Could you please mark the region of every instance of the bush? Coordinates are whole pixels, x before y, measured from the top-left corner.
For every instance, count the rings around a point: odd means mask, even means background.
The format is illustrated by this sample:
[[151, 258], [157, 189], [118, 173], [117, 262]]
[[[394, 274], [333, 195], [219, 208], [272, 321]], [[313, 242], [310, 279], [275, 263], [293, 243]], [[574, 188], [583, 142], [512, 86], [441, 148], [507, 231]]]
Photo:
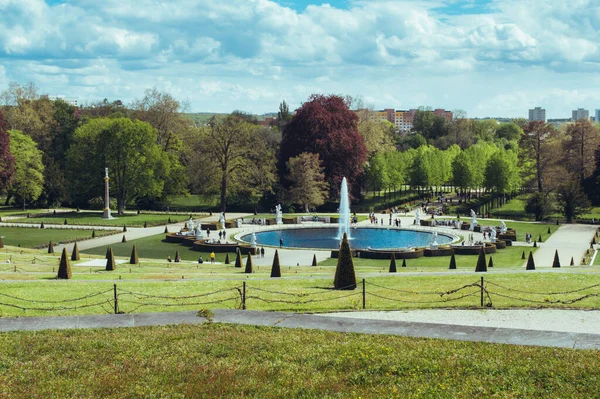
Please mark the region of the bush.
[[63, 248], [63, 252], [62, 253], [58, 270], [57, 278], [60, 279], [71, 279], [72, 275], [72, 273], [69, 261], [67, 256], [66, 249], [67, 248]]
[[276, 250], [275, 253], [272, 266], [271, 273], [270, 277], [274, 278], [277, 277], [281, 277], [281, 273], [280, 262], [278, 254], [278, 250]]
[[350, 247], [346, 233], [345, 232], [340, 247], [334, 281], [334, 289], [352, 290], [356, 289], [356, 277]]

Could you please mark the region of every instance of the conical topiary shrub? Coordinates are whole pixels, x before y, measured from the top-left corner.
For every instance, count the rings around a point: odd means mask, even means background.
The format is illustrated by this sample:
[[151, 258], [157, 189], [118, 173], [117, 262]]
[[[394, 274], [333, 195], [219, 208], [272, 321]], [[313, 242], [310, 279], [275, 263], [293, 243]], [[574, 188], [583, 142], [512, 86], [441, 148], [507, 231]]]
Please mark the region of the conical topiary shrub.
[[168, 219], [168, 223], [171, 224], [172, 222], [170, 216]]
[[40, 226], [41, 229], [44, 229], [45, 227], [43, 221]]
[[449, 268], [451, 270], [456, 270], [457, 268], [456, 262], [455, 255], [453, 252], [450, 259]]
[[122, 237], [122, 241], [120, 242], [124, 243], [127, 242], [126, 236], [124, 234]]
[[71, 269], [67, 255], [66, 248], [63, 248], [63, 249], [58, 270], [57, 278], [60, 279], [71, 279], [72, 275]]
[[541, 233], [538, 238], [538, 242], [541, 242], [539, 243], [543, 242], [542, 239]]
[[561, 267], [559, 258], [557, 249], [556, 251], [555, 249], [555, 254], [554, 256], [553, 263], [552, 267], [555, 268], [559, 268]]
[[535, 265], [532, 252], [530, 250], [529, 256], [527, 261], [526, 270], [535, 270]]
[[111, 247], [109, 247], [108, 250], [108, 254], [106, 266], [106, 270], [108, 271], [112, 271], [116, 269], [116, 263], [115, 261], [113, 252]]
[[50, 241], [49, 244], [48, 248], [48, 252], [49, 254], [53, 254], [54, 253], [54, 249], [52, 241]]
[[105, 257], [105, 259], [108, 259], [109, 257], [110, 251], [110, 247], [107, 247]]
[[164, 231], [165, 234], [169, 233], [168, 227], [166, 225]]
[[493, 268], [493, 259], [490, 255], [490, 258], [488, 264], [488, 269], [491, 268]]
[[76, 261], [80, 260], [80, 256], [77, 243], [75, 241], [73, 248], [71, 258], [72, 261]]
[[547, 232], [547, 234], [551, 234], [551, 230], [550, 227], [548, 227]]
[[123, 227], [123, 232], [127, 232], [127, 228], [125, 224]]
[[92, 234], [91, 237], [94, 238], [95, 238], [96, 235], [95, 230], [92, 230]]
[[538, 242], [534, 241], [533, 246], [535, 249], [537, 247], [537, 243]]
[[132, 264], [138, 264], [139, 262], [139, 260], [136, 247], [137, 246], [133, 245], [129, 263]]
[[254, 272], [253, 271], [252, 257], [250, 253], [248, 253], [247, 261], [246, 262], [244, 274], [245, 273], [249, 274]]
[[314, 254], [313, 257], [312, 264], [310, 265], [314, 266], [317, 266], [318, 262], [317, 261], [316, 254]]
[[271, 273], [270, 277], [274, 278], [281, 277], [281, 273], [280, 262], [278, 252], [278, 250], [276, 249], [272, 265]]
[[147, 228], [147, 223], [145, 220], [143, 227], [146, 228]]
[[230, 264], [230, 260], [229, 253], [226, 253], [225, 262], [225, 264]]
[[63, 224], [65, 225], [69, 224], [68, 223], [67, 219], [65, 219]]
[[241, 252], [238, 247], [236, 258], [234, 267], [236, 268], [240, 268], [242, 267]]
[[571, 257], [570, 264], [570, 266], [574, 266], [574, 261], [573, 257]]
[[337, 265], [334, 280], [334, 289], [352, 290], [356, 289], [356, 279], [350, 246], [348, 240], [347, 235], [345, 232], [340, 247], [338, 255]]
[[406, 264], [406, 260], [407, 259], [403, 258], [402, 265], [401, 267], [405, 268], [406, 266], [407, 268]]
[[395, 255], [392, 251], [389, 268], [389, 273], [396, 273], [397, 271], [396, 264]]
[[4, 248], [4, 246], [3, 241], [1, 235], [0, 237], [0, 248]]
[[487, 272], [487, 269], [485, 255], [484, 251], [482, 246], [479, 254], [478, 259], [476, 266], [475, 272]]
[[521, 259], [524, 260], [526, 259], [526, 256], [524, 251], [523, 250]]
[[178, 250], [176, 250], [175, 256], [174, 260], [180, 259], [180, 256]]

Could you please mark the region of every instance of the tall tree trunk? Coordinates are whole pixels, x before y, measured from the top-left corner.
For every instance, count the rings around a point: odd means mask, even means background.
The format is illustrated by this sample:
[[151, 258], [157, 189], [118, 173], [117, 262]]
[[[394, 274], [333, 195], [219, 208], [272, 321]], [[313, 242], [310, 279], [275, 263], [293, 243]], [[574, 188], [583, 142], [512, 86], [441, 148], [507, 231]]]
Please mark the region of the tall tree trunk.
[[226, 203], [227, 181], [227, 175], [226, 171], [227, 169], [225, 166], [222, 170], [221, 188], [220, 193], [220, 208], [221, 212], [225, 212], [226, 210]]

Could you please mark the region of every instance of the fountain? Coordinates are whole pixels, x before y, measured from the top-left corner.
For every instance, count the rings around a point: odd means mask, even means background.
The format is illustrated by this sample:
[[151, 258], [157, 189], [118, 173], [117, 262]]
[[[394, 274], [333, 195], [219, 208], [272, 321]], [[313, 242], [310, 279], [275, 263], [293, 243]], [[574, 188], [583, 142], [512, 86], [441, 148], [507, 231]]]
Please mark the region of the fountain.
[[343, 237], [344, 233], [346, 233], [349, 240], [351, 238], [350, 227], [350, 209], [348, 189], [347, 182], [345, 176], [342, 181], [340, 195], [339, 215], [338, 236], [337, 238], [341, 240]]

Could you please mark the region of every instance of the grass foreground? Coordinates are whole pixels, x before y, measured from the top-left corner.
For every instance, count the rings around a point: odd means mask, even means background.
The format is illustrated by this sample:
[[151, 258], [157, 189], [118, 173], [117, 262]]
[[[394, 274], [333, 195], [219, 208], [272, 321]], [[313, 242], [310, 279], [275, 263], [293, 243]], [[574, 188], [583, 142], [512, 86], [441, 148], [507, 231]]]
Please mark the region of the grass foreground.
[[600, 389], [600, 358], [595, 351], [532, 347], [387, 336], [348, 334], [309, 330], [209, 324], [204, 325], [4, 333], [0, 335], [0, 396], [5, 398], [40, 397], [165, 398], [241, 397], [256, 398], [389, 398], [473, 398], [596, 397]]

